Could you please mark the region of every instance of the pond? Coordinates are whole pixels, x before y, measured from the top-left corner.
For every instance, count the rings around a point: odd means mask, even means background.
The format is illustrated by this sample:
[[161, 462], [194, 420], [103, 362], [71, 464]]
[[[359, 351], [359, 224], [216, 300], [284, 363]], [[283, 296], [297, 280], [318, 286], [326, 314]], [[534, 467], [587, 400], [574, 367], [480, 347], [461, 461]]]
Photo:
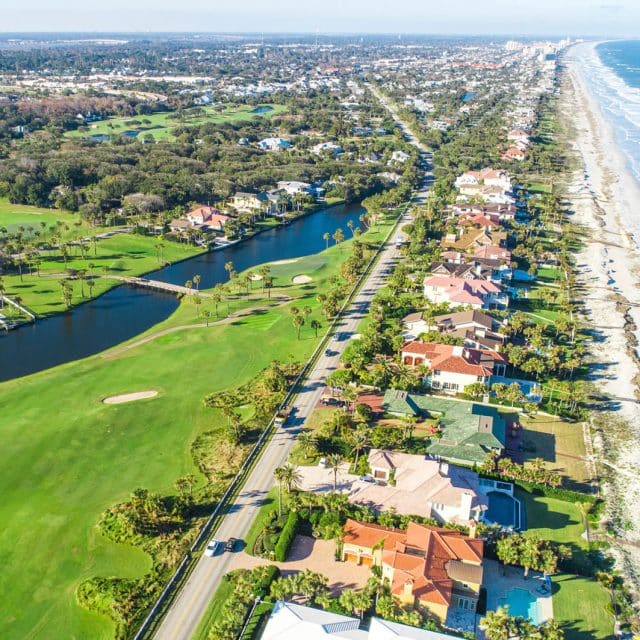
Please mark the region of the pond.
[[[51, 317], [0, 336], [0, 381], [15, 378], [98, 353], [137, 335], [169, 317], [179, 303], [174, 295], [124, 285], [113, 289], [104, 295], [69, 312]], [[182, 285], [196, 274], [201, 276], [200, 289], [206, 289], [229, 279], [223, 265], [230, 260], [238, 273], [261, 263], [295, 258], [317, 253], [325, 248], [324, 232], [332, 234], [340, 227], [348, 237], [347, 223], [352, 220], [356, 226], [364, 209], [358, 204], [331, 207], [298, 219], [285, 226], [266, 231], [237, 244], [204, 254], [148, 274], [148, 278]]]

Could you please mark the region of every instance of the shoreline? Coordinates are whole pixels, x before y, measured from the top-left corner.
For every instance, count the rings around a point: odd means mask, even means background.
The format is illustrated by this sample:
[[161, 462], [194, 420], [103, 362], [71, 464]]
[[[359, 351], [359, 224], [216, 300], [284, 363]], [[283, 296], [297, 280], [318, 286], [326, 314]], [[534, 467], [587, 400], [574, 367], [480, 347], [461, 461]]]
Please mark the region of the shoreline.
[[[592, 356], [590, 380], [610, 398], [606, 411], [593, 414], [592, 426], [597, 428], [594, 439], [595, 453], [605, 479], [603, 494], [606, 502], [607, 517], [620, 541], [637, 542], [640, 538], [640, 514], [635, 506], [640, 502], [640, 482], [635, 480], [640, 462], [640, 407], [637, 383], [640, 378], [640, 362], [637, 351], [640, 322], [640, 250], [627, 222], [634, 217], [633, 202], [640, 202], [640, 186], [628, 170], [626, 158], [618, 147], [613, 127], [607, 120], [585, 77], [589, 55], [596, 55], [597, 42], [575, 46], [567, 54], [560, 109], [564, 120], [570, 122], [572, 127], [571, 146], [579, 165], [571, 177], [565, 195], [572, 211], [570, 221], [578, 226], [584, 235], [582, 248], [576, 257], [576, 274], [582, 297], [581, 314], [592, 336]], [[623, 548], [618, 544], [617, 558], [636, 587], [640, 584], [640, 550], [627, 545]]]

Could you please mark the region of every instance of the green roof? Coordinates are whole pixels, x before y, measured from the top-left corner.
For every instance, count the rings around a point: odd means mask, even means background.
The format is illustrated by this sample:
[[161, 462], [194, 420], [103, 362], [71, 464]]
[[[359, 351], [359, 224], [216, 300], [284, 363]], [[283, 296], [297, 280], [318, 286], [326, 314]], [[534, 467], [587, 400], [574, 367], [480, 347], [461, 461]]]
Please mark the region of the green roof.
[[439, 396], [420, 395], [398, 390], [387, 390], [382, 405], [387, 412], [402, 415], [410, 415], [428, 418], [438, 418], [442, 432], [442, 438], [433, 438], [427, 448], [427, 453], [456, 461], [470, 463], [481, 463], [490, 449], [503, 449], [506, 441], [506, 421], [498, 409], [492, 406], [443, 398]]

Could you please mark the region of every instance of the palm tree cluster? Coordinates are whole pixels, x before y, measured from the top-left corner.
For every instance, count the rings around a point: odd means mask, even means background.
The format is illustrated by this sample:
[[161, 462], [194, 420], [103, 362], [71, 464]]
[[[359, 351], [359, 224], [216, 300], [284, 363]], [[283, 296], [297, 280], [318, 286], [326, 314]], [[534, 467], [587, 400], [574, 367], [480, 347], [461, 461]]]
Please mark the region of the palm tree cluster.
[[498, 559], [505, 564], [523, 566], [525, 578], [531, 569], [542, 572], [546, 575], [556, 573], [559, 560], [569, 557], [572, 553], [566, 545], [556, 545], [549, 541], [541, 539], [534, 535], [513, 534], [498, 539], [496, 548]]
[[557, 622], [550, 620], [542, 625], [536, 625], [521, 616], [509, 616], [508, 607], [501, 607], [497, 610], [489, 612], [480, 622], [480, 626], [488, 640], [563, 640], [564, 632]]
[[488, 453], [481, 466], [481, 470], [490, 473], [494, 473], [498, 472], [506, 478], [513, 480], [518, 480], [553, 487], [558, 487], [562, 482], [561, 476], [555, 472], [546, 468], [543, 458], [535, 458], [523, 464], [517, 463], [507, 457], [500, 457], [497, 452], [493, 451]]

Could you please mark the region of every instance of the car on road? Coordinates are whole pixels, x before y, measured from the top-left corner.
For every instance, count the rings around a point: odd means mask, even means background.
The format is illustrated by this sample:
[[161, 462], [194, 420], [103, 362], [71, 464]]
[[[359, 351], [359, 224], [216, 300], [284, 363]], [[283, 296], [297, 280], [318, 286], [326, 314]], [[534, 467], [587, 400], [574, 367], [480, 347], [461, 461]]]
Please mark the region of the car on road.
[[223, 543], [220, 539], [212, 538], [207, 545], [204, 551], [204, 555], [208, 557], [212, 557], [216, 555], [218, 551], [222, 549]]
[[224, 547], [225, 551], [228, 551], [233, 552], [238, 542], [238, 539], [232, 537], [227, 540], [227, 541]]

